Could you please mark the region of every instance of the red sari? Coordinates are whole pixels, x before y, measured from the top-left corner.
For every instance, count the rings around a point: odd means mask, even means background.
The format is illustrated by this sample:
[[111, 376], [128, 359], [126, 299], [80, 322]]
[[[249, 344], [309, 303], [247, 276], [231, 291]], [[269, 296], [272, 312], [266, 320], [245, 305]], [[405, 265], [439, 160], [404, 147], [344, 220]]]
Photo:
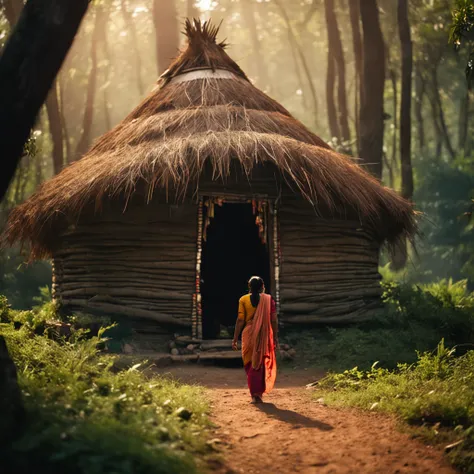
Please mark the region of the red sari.
[[255, 396], [260, 396], [271, 391], [275, 382], [277, 370], [273, 332], [271, 322], [272, 297], [263, 293], [260, 296], [260, 301], [253, 317], [246, 325], [242, 333], [242, 354], [245, 370], [247, 374], [248, 386], [252, 397]]

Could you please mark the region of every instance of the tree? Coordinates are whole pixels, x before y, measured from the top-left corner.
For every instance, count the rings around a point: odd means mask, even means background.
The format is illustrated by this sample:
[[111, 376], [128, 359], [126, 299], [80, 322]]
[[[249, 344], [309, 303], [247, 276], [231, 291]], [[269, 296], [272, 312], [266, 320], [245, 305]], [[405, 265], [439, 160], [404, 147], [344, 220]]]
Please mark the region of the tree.
[[127, 28], [130, 34], [131, 45], [133, 49], [134, 53], [135, 65], [134, 69], [136, 74], [137, 85], [139, 92], [140, 96], [143, 96], [145, 90], [142, 78], [142, 65], [141, 61], [140, 50], [138, 44], [137, 34], [135, 24], [133, 20], [132, 13], [128, 9], [128, 4], [127, 0], [121, 0], [121, 9], [124, 21]]
[[241, 2], [243, 19], [244, 18], [248, 28], [252, 42], [254, 61], [254, 67], [257, 74], [258, 82], [263, 89], [268, 88], [268, 80], [265, 62], [260, 41], [257, 30], [257, 25], [255, 15], [255, 9], [253, 0], [242, 0]]
[[361, 0], [360, 7], [363, 35], [363, 77], [362, 86], [364, 91], [361, 103], [359, 119], [360, 125], [360, 145], [359, 154], [366, 167], [376, 178], [381, 179], [382, 171], [384, 123], [384, 96], [385, 74], [385, 47], [380, 25], [378, 8], [376, 0]]
[[[411, 162], [411, 108], [412, 86], [413, 51], [408, 13], [408, 0], [398, 0], [398, 26], [402, 57], [401, 88], [400, 129], [400, 150], [401, 172], [401, 193], [404, 198], [412, 201], [413, 195], [413, 174]], [[405, 241], [400, 244], [397, 252], [393, 256], [393, 264], [395, 268], [400, 268], [405, 265], [407, 258], [407, 242]]]
[[23, 153], [23, 149], [40, 109], [43, 104], [70, 47], [89, 4], [89, 0], [58, 0], [54, 1], [40, 0], [29, 0], [22, 11], [20, 18], [9, 38], [0, 59], [0, 123], [0, 141], [2, 145], [2, 162], [0, 176], [0, 200], [2, 199], [14, 174], [17, 165]]
[[466, 68], [466, 77], [470, 88], [472, 81], [474, 78], [474, 50], [472, 45], [472, 41], [474, 38], [474, 3], [470, 0], [457, 0], [456, 4], [456, 8], [453, 13], [453, 17], [450, 35], [450, 40], [458, 50], [463, 44], [468, 44], [469, 50], [469, 59]]
[[156, 51], [158, 75], [161, 75], [167, 68], [171, 60], [177, 55], [179, 48], [179, 32], [175, 0], [153, 0], [153, 16], [156, 38]]
[[51, 136], [53, 143], [53, 149], [52, 153], [54, 174], [58, 174], [61, 170], [64, 164], [64, 148], [63, 129], [58, 97], [57, 81], [55, 80], [46, 100], [46, 106]]
[[399, 0], [398, 5], [398, 20], [402, 57], [402, 76], [400, 120], [400, 140], [402, 196], [407, 199], [411, 200], [413, 196], [413, 175], [411, 161], [411, 109], [412, 87], [413, 55], [413, 50], [408, 13], [408, 0]]
[[86, 152], [90, 145], [91, 141], [91, 133], [94, 115], [94, 103], [97, 87], [98, 52], [98, 47], [99, 39], [102, 33], [104, 24], [105, 11], [104, 7], [101, 5], [96, 7], [94, 28], [92, 34], [90, 52], [91, 63], [89, 73], [83, 119], [82, 133], [76, 149], [75, 159], [78, 159]]
[[[344, 148], [349, 151], [347, 145], [350, 141], [350, 132], [348, 122], [348, 112], [347, 107], [346, 84], [345, 61], [341, 38], [336, 15], [334, 9], [334, 0], [325, 0], [325, 13], [328, 36], [328, 54], [327, 95], [328, 113], [331, 131], [332, 135], [338, 139], [338, 141], [344, 143]], [[334, 103], [333, 88], [336, 72], [337, 74], [337, 111]]]
[[359, 150], [359, 140], [360, 128], [358, 110], [359, 112], [359, 105], [363, 99], [363, 89], [362, 85], [363, 69], [362, 44], [360, 25], [360, 0], [348, 0], [351, 26], [353, 49], [355, 64], [355, 87], [354, 98], [355, 122], [357, 141], [357, 147]]
[[[63, 134], [61, 118], [59, 107], [57, 85], [55, 80], [46, 100], [46, 108], [48, 116], [49, 126], [51, 137], [53, 144], [52, 157], [54, 174], [57, 174], [62, 168], [64, 160], [63, 141]], [[3, 0], [2, 5], [11, 30], [14, 28], [20, 16], [23, 5], [23, 0]]]

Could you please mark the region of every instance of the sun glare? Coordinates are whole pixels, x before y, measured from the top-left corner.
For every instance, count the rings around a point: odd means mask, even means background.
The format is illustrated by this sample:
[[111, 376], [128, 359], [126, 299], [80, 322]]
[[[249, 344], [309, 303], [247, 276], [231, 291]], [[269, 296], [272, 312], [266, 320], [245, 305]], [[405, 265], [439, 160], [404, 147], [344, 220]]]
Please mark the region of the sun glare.
[[200, 11], [204, 12], [209, 11], [213, 9], [215, 5], [215, 1], [213, 0], [199, 0], [196, 2], [196, 6]]

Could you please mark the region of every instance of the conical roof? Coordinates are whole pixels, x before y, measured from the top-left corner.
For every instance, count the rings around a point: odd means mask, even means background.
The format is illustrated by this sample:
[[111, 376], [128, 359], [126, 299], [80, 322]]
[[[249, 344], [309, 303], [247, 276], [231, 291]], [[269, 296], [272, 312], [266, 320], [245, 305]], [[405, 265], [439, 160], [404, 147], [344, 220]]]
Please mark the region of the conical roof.
[[391, 189], [384, 187], [351, 159], [334, 151], [320, 138], [310, 131], [280, 104], [252, 85], [242, 70], [225, 52], [225, 44], [215, 41], [219, 29], [209, 23], [186, 21], [188, 46], [172, 63], [150, 95], [119, 124], [99, 139], [85, 156], [42, 185], [32, 197], [12, 211], [5, 234], [6, 242], [29, 241], [32, 245], [32, 257], [41, 257], [50, 253], [59, 230], [67, 221], [76, 220], [85, 206], [121, 196], [129, 197], [144, 183], [148, 198], [159, 188], [173, 189], [180, 197], [197, 185], [205, 165], [211, 166], [214, 179], [223, 179], [231, 173], [231, 162], [238, 162], [247, 175], [258, 165], [270, 164], [277, 168], [288, 183], [317, 208], [322, 207], [343, 214], [350, 208], [364, 222], [376, 230], [381, 240], [393, 241], [402, 236], [415, 232], [415, 215], [411, 205]]

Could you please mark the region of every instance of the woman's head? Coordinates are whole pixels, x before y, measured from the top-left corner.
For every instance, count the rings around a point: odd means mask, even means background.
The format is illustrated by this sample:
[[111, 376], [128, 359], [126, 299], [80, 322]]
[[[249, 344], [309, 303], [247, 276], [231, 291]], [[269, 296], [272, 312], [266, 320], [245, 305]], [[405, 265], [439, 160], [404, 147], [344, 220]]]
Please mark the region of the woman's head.
[[249, 290], [251, 294], [257, 295], [263, 292], [265, 287], [264, 286], [264, 282], [262, 278], [258, 276], [252, 276], [248, 282]]

